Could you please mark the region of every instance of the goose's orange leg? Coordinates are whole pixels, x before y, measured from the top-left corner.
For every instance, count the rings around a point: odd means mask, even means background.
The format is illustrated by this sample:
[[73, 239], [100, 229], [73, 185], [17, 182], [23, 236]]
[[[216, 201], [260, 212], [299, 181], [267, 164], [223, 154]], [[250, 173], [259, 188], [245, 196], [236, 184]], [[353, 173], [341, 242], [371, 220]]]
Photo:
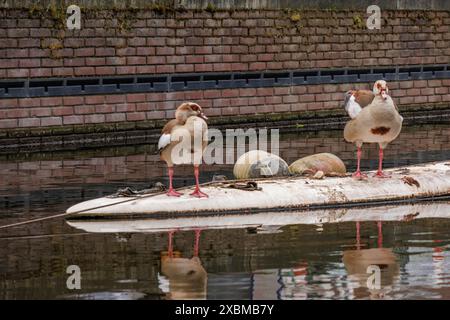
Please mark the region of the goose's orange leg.
[[383, 155], [383, 150], [380, 146], [379, 151], [379, 166], [377, 171], [375, 175], [373, 176], [380, 178], [388, 178], [392, 177], [390, 175], [386, 174], [382, 171]]
[[167, 193], [166, 192], [167, 196], [173, 196], [178, 197], [182, 195], [182, 193], [180, 193], [173, 189], [173, 167], [168, 167], [169, 181], [169, 189]]
[[195, 167], [194, 165], [194, 173], [196, 182], [196, 186], [194, 192], [189, 195], [199, 198], [205, 197], [208, 198], [208, 196], [207, 194], [200, 191], [199, 182], [199, 168], [197, 164]]
[[362, 179], [367, 178], [367, 175], [361, 172], [360, 169], [360, 164], [362, 153], [362, 149], [363, 148], [359, 147], [357, 149], [357, 169], [356, 171], [352, 176], [357, 179]]

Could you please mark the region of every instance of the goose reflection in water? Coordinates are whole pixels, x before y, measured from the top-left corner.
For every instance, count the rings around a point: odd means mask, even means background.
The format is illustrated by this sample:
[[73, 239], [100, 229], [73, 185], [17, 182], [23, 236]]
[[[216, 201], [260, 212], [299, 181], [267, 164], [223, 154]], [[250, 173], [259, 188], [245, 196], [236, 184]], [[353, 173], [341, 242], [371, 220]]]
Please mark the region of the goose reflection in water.
[[199, 258], [199, 243], [201, 230], [197, 229], [195, 232], [195, 240], [193, 258], [182, 258], [180, 252], [173, 250], [173, 237], [176, 230], [168, 231], [168, 252], [161, 252], [161, 270], [162, 276], [159, 276], [160, 287], [165, 294], [167, 299], [181, 300], [188, 299], [206, 299], [207, 285], [207, 272], [203, 267]]
[[[353, 283], [353, 298], [360, 299], [366, 298], [375, 299], [389, 298], [389, 294], [392, 290], [392, 286], [396, 277], [399, 275], [399, 265], [392, 248], [383, 248], [382, 222], [378, 221], [378, 248], [361, 249], [360, 232], [360, 222], [356, 222], [356, 250], [347, 250], [343, 252], [343, 262], [348, 274], [350, 282], [350, 287]], [[372, 280], [377, 275], [373, 273], [377, 266], [381, 272], [379, 285]]]

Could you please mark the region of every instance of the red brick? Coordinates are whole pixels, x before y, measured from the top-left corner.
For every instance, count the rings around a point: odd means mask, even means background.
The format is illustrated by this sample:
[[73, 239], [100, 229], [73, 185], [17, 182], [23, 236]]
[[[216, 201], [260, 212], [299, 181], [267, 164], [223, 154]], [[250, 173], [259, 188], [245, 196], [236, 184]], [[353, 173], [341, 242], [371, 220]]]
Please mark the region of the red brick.
[[205, 57], [201, 56], [189, 55], [191, 56], [186, 56], [186, 63], [202, 63], [204, 62], [204, 58]]
[[174, 55], [175, 53], [175, 49], [171, 47], [157, 47], [156, 50], [156, 55]]
[[95, 56], [114, 56], [115, 54], [115, 49], [113, 48], [96, 48], [95, 51]]
[[156, 68], [156, 72], [159, 73], [174, 73], [175, 71], [175, 66], [173, 65], [158, 65]]
[[27, 69], [8, 69], [7, 72], [7, 77], [12, 78], [25, 78], [29, 76], [29, 70]]
[[86, 96], [85, 99], [84, 98], [86, 104], [103, 104], [105, 101], [105, 96], [101, 95], [94, 95], [92, 96]]
[[423, 95], [434, 95], [434, 88], [424, 88], [420, 90], [420, 94]]
[[244, 89], [239, 89], [239, 96], [245, 97], [248, 96], [252, 97], [256, 95], [256, 89], [254, 88], [246, 88]]
[[39, 127], [40, 125], [40, 119], [38, 118], [27, 118], [25, 119], [19, 119], [19, 127]]
[[115, 107], [114, 106], [114, 105], [103, 104], [101, 105], [96, 105], [95, 108], [95, 113], [110, 113], [114, 112]]
[[203, 96], [206, 99], [212, 99], [221, 97], [221, 91], [219, 90], [206, 90], [208, 91], [204, 91]]
[[164, 64], [166, 62], [166, 58], [164, 57], [153, 56], [149, 56], [148, 58], [147, 56], [147, 63], [150, 64]]
[[74, 68], [74, 72], [76, 76], [84, 76], [95, 75], [95, 68], [93, 67], [76, 67], [78, 68]]
[[19, 105], [18, 99], [14, 98], [15, 99], [0, 99], [0, 108], [7, 108], [14, 107], [18, 107]]
[[249, 100], [249, 105], [261, 105], [265, 103], [265, 97], [250, 97]]
[[194, 65], [192, 64], [179, 64], [175, 66], [175, 72], [183, 73], [184, 72], [194, 72]]
[[211, 64], [195, 64], [194, 67], [194, 71], [197, 72], [209, 72], [213, 71], [213, 65]]
[[87, 66], [98, 66], [105, 65], [106, 63], [106, 59], [103, 57], [87, 57], [85, 60]]
[[126, 116], [127, 121], [138, 121], [145, 120], [146, 118], [146, 113], [144, 112], [135, 112], [133, 113], [127, 113]]
[[239, 108], [239, 113], [242, 114], [255, 114], [257, 109], [255, 106], [244, 106]]
[[288, 96], [283, 96], [283, 103], [295, 103], [299, 101], [299, 96], [295, 95], [286, 95]]
[[0, 119], [0, 128], [7, 129], [12, 128], [16, 128], [18, 124], [18, 123], [17, 119]]
[[127, 64], [130, 65], [142, 65], [146, 64], [147, 59], [145, 58], [147, 57], [135, 56], [133, 57], [127, 57]]
[[73, 115], [69, 116], [65, 116], [63, 117], [63, 121], [64, 125], [77, 124], [82, 124], [84, 123], [83, 116], [81, 115]]
[[98, 75], [112, 75], [116, 74], [116, 68], [114, 67], [108, 67], [104, 66], [102, 67], [95, 67], [95, 74]]
[[84, 98], [80, 96], [75, 97], [75, 96], [73, 97], [63, 97], [63, 104], [67, 106], [78, 105], [83, 104], [84, 102]]
[[57, 126], [62, 125], [62, 117], [44, 117], [46, 118], [41, 118], [41, 126]]
[[247, 106], [248, 104], [248, 98], [231, 98], [230, 101], [230, 105], [233, 106]]
[[106, 98], [106, 103], [124, 103], [126, 100], [126, 95], [120, 94], [117, 94], [113, 95], [107, 95]]
[[27, 109], [9, 109], [4, 111], [6, 111], [6, 117], [9, 118], [24, 118], [29, 116], [29, 110]]
[[111, 114], [106, 114], [105, 117], [105, 121], [108, 122], [122, 122], [126, 121], [126, 114], [124, 113], [113, 113]]
[[41, 98], [41, 105], [44, 106], [61, 106], [62, 104], [62, 98], [60, 97], [43, 97], [45, 98]]
[[105, 115], [101, 114], [94, 114], [90, 115], [84, 115], [84, 122], [87, 123], [104, 123], [105, 121]]
[[203, 91], [188, 91], [186, 92], [185, 93], [185, 99], [188, 100], [198, 100], [203, 98]]
[[38, 98], [21, 98], [23, 99], [18, 99], [19, 105], [19, 106], [23, 108], [40, 106], [40, 99]]
[[226, 90], [222, 90], [222, 97], [235, 97], [239, 96], [239, 89], [224, 89]]
[[125, 104], [120, 104], [116, 105], [116, 112], [131, 112], [135, 111], [135, 104], [133, 103], [123, 103]]
[[95, 56], [95, 48], [76, 48], [78, 49], [74, 49], [74, 56], [81, 57], [91, 57]]
[[69, 106], [65, 106], [67, 107], [56, 107], [52, 109], [52, 115], [55, 116], [65, 116], [74, 114], [74, 112], [73, 107]]
[[116, 73], [119, 74], [127, 74], [127, 75], [131, 74], [135, 74], [136, 72], [136, 66], [120, 66], [116, 67]]
[[77, 114], [90, 114], [95, 113], [95, 105], [78, 105], [74, 107], [74, 113]]
[[268, 96], [266, 97], [265, 98], [265, 103], [268, 104], [280, 104], [282, 101], [282, 96]]
[[30, 109], [30, 116], [39, 116], [37, 117], [51, 116], [52, 111], [51, 108], [43, 107], [41, 108], [34, 108]]
[[165, 112], [163, 111], [151, 111], [146, 113], [147, 119], [151, 120], [152, 119], [164, 119], [165, 117]]
[[131, 103], [136, 102], [145, 102], [146, 100], [146, 94], [142, 93], [138, 93], [136, 94], [127, 94], [127, 102]]

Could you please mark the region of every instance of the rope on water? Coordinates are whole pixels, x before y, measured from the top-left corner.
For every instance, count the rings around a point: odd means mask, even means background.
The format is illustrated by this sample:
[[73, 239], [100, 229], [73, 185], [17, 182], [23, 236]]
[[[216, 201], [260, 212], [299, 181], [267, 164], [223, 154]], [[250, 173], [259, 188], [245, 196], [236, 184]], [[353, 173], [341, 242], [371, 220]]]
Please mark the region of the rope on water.
[[[127, 199], [110, 204], [103, 205], [86, 209], [68, 213], [57, 214], [39, 218], [32, 219], [15, 223], [0, 226], [0, 230], [12, 227], [15, 227], [24, 225], [43, 221], [58, 218], [65, 217], [76, 214], [91, 210], [94, 210], [103, 208], [118, 204], [120, 204], [132, 201], [138, 198], [146, 198], [158, 195], [164, 193], [165, 191], [156, 191], [152, 193], [139, 194], [140, 191], [137, 191], [138, 194], [134, 196], [127, 195]], [[120, 189], [114, 194], [108, 197], [116, 198], [120, 196], [114, 196], [119, 193], [124, 193], [124, 189]], [[157, 182], [154, 186], [160, 188], [158, 184], [162, 185], [161, 183]], [[151, 190], [155, 187], [151, 187], [150, 191]], [[145, 189], [141, 191], [149, 190]]]

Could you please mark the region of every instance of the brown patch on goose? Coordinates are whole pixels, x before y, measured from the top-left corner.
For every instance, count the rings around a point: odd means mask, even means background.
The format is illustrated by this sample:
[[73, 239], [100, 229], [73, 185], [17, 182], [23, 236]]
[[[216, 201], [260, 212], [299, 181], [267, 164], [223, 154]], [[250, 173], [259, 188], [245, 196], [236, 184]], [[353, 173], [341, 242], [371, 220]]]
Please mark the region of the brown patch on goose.
[[384, 135], [388, 133], [390, 130], [390, 128], [381, 126], [381, 127], [372, 128], [371, 130], [372, 134], [380, 135]]

